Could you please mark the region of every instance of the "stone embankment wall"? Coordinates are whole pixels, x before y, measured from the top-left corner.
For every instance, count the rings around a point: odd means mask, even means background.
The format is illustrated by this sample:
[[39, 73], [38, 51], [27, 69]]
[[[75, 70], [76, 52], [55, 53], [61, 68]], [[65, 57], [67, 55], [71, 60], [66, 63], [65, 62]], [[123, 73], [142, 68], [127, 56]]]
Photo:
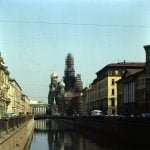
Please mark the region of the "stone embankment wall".
[[114, 138], [121, 141], [125, 141], [132, 142], [137, 144], [138, 142], [142, 145], [143, 144], [148, 144], [150, 145], [149, 141], [150, 129], [150, 119], [128, 118], [107, 117], [106, 117], [79, 117], [75, 118], [67, 118], [59, 119], [66, 124], [72, 124], [75, 128], [79, 128], [79, 129], [92, 132], [95, 136], [96, 134], [103, 135], [113, 139]]
[[34, 130], [34, 119], [32, 118], [28, 120], [20, 126], [15, 129], [15, 130], [8, 132], [2, 136], [0, 138], [0, 150], [24, 150], [26, 149], [26, 145], [29, 141], [30, 140]]

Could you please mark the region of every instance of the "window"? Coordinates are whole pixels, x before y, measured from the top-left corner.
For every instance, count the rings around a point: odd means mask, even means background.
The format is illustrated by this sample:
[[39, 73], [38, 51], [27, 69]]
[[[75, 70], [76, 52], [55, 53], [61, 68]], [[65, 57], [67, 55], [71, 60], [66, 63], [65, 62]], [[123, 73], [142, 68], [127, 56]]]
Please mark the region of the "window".
[[113, 74], [112, 70], [109, 70], [108, 73], [108, 75], [112, 75]]
[[116, 84], [115, 83], [115, 80], [113, 78], [112, 80], [112, 85]]
[[113, 97], [111, 100], [111, 106], [115, 106], [115, 99]]
[[126, 73], [125, 72], [125, 70], [122, 70], [122, 74]]
[[116, 114], [115, 113], [115, 110], [113, 108], [112, 110], [112, 115]]
[[116, 94], [115, 93], [114, 89], [112, 89], [112, 95]]
[[115, 75], [118, 75], [119, 74], [118, 70], [115, 70]]

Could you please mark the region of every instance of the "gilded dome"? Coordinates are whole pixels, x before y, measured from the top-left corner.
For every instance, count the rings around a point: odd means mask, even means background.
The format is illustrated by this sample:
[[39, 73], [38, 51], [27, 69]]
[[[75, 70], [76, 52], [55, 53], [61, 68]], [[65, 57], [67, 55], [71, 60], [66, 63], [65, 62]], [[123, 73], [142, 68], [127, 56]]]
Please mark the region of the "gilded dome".
[[58, 78], [58, 76], [54, 71], [51, 75], [51, 78], [56, 79], [54, 78]]

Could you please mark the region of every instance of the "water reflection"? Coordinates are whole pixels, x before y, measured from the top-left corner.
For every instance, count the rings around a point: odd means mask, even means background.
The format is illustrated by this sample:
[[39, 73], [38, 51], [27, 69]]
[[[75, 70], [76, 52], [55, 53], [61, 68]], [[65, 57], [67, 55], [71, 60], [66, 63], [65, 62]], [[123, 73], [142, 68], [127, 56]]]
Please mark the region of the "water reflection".
[[98, 150], [102, 149], [99, 145], [89, 139], [86, 138], [76, 130], [75, 129], [73, 126], [69, 125], [57, 120], [36, 120], [35, 123], [35, 131], [33, 136], [32, 143], [30, 149], [31, 150], [35, 150], [39, 149], [46, 150]]
[[36, 120], [35, 123], [35, 130], [30, 148], [30, 150], [113, 150], [133, 150], [138, 149], [145, 150], [150, 149], [150, 146], [144, 142], [144, 144], [141, 142], [134, 141], [134, 139], [130, 141], [131, 140], [124, 140], [116, 138], [115, 135], [105, 135], [101, 133], [97, 133], [87, 130], [75, 128], [74, 126], [65, 123], [59, 120]]

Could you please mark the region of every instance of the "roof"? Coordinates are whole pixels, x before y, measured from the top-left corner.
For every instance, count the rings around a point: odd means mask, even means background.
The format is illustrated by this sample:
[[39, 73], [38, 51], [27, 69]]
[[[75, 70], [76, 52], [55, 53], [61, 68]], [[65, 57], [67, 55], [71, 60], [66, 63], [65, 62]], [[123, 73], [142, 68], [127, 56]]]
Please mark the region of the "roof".
[[98, 74], [102, 72], [103, 72], [103, 70], [110, 68], [123, 68], [121, 69], [133, 68], [144, 69], [145, 65], [145, 63], [143, 62], [127, 62], [123, 61], [125, 62], [112, 63], [107, 65], [97, 72], [96, 74]]
[[133, 66], [131, 67], [135, 66], [139, 66], [144, 67], [145, 65], [145, 63], [143, 62], [120, 62], [116, 63], [112, 63], [105, 66], [105, 67], [109, 66], [107, 67], [116, 67], [129, 66]]
[[21, 91], [22, 89], [20, 85], [19, 85], [17, 81], [13, 78], [9, 78], [9, 79], [10, 82], [14, 82], [20, 89]]
[[130, 73], [132, 75], [142, 71], [144, 69], [126, 69], [126, 71]]
[[38, 104], [36, 105], [41, 104], [47, 104], [43, 101], [45, 100], [36, 100], [30, 99], [30, 104]]
[[146, 70], [144, 69], [126, 69], [121, 79], [116, 82], [118, 83], [125, 79], [135, 76], [140, 73], [144, 72]]

